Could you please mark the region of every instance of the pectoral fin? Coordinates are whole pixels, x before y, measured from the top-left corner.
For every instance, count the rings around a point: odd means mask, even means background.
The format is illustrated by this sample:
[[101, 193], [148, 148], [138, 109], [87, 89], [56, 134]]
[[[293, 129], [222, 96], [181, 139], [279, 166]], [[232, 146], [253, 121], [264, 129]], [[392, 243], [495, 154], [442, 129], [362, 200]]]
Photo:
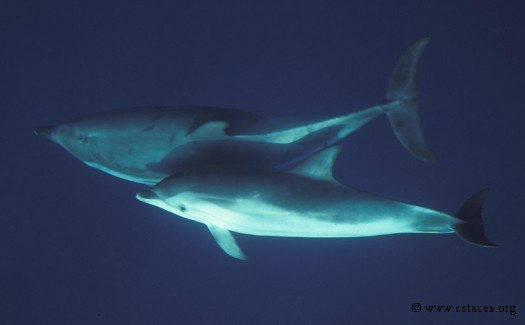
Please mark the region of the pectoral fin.
[[242, 251], [236, 242], [235, 238], [232, 235], [228, 230], [218, 227], [214, 225], [207, 225], [213, 237], [222, 250], [231, 256], [237, 259], [245, 260], [246, 258], [245, 254]]

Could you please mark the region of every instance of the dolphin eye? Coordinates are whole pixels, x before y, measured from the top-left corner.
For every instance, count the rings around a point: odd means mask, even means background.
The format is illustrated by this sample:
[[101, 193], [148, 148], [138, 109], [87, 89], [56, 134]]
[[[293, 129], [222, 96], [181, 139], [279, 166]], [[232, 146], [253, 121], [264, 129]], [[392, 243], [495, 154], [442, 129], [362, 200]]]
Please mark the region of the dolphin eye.
[[183, 212], [187, 211], [187, 207], [186, 209], [185, 205], [181, 204], [178, 206], [178, 209], [182, 212]]

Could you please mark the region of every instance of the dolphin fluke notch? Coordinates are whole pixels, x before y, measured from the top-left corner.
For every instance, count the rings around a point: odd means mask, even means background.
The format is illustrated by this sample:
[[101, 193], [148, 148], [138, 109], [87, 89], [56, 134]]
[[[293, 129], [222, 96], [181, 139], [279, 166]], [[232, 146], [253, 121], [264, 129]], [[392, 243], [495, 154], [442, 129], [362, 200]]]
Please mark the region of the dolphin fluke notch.
[[398, 139], [405, 148], [416, 158], [428, 162], [433, 162], [437, 160], [436, 156], [427, 146], [420, 124], [417, 101], [416, 80], [416, 73], [418, 61], [425, 46], [429, 43], [430, 39], [426, 37], [418, 40], [408, 47], [405, 52], [399, 59], [392, 74], [386, 94], [386, 99], [389, 104], [386, 112], [390, 121], [392, 127]]
[[485, 236], [481, 213], [485, 197], [488, 190], [485, 189], [478, 192], [472, 196], [464, 203], [456, 214], [455, 217], [463, 221], [462, 223], [458, 223], [452, 226], [454, 230], [461, 238], [470, 243], [481, 246], [488, 247], [492, 247], [499, 246], [491, 242], [486, 236]]

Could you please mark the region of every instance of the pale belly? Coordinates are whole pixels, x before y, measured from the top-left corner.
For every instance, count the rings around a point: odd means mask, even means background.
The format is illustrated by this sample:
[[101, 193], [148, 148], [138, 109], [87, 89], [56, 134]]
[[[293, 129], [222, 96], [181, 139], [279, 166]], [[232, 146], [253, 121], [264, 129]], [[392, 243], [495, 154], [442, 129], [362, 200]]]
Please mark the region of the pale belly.
[[[448, 216], [444, 216], [443, 225], [436, 228], [422, 229], [419, 222], [414, 222], [414, 218], [425, 217], [416, 215], [420, 211], [414, 210], [414, 217], [406, 214], [398, 215], [395, 211], [382, 213], [371, 213], [368, 217], [360, 212], [354, 212], [360, 215], [352, 215], [352, 211], [335, 211], [329, 207], [324, 211], [304, 211], [299, 213], [259, 202], [245, 202], [239, 201], [225, 209], [224, 205], [207, 202], [202, 202], [189, 211], [190, 219], [207, 224], [213, 224], [219, 227], [240, 233], [263, 236], [300, 237], [362, 237], [402, 233], [447, 233], [453, 230], [445, 223]], [[339, 213], [338, 218], [334, 218], [333, 213]], [[417, 209], [423, 208], [413, 207]]]

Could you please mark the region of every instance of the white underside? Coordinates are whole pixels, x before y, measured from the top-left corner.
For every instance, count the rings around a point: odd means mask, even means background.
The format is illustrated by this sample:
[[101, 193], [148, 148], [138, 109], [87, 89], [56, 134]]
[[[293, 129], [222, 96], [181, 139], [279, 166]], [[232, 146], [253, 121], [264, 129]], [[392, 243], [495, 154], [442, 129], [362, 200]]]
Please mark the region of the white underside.
[[102, 171], [111, 175], [125, 180], [139, 183], [151, 186], [155, 185], [158, 181], [157, 180], [153, 180], [149, 178], [145, 178], [133, 176], [132, 174], [128, 174], [121, 172], [119, 172], [96, 163], [87, 162], [83, 162], [87, 165], [91, 167]]
[[253, 141], [284, 144], [294, 142], [312, 133], [332, 126], [341, 125], [345, 127], [339, 131], [338, 138], [343, 138], [380, 114], [385, 112], [387, 105], [377, 105], [372, 107], [368, 108], [342, 116], [328, 119], [313, 123], [308, 124], [293, 128], [274, 132], [256, 135], [236, 135], [235, 138], [248, 141]]
[[[187, 195], [182, 194], [170, 199], [166, 202], [159, 200], [154, 200], [149, 203], [183, 217], [208, 225], [212, 225], [235, 232], [252, 235], [263, 236], [298, 237], [317, 237], [321, 238], [338, 237], [362, 237], [401, 233], [415, 233], [419, 232], [408, 219], [400, 220], [389, 215], [379, 216], [375, 215], [373, 219], [365, 222], [355, 223], [348, 221], [341, 221], [335, 222], [330, 220], [331, 216], [319, 213], [303, 213], [299, 214], [262, 202], [256, 201], [238, 200], [227, 208], [217, 204], [202, 199], [191, 202], [192, 195]], [[182, 202], [186, 208], [186, 211], [182, 211], [178, 208]]]

